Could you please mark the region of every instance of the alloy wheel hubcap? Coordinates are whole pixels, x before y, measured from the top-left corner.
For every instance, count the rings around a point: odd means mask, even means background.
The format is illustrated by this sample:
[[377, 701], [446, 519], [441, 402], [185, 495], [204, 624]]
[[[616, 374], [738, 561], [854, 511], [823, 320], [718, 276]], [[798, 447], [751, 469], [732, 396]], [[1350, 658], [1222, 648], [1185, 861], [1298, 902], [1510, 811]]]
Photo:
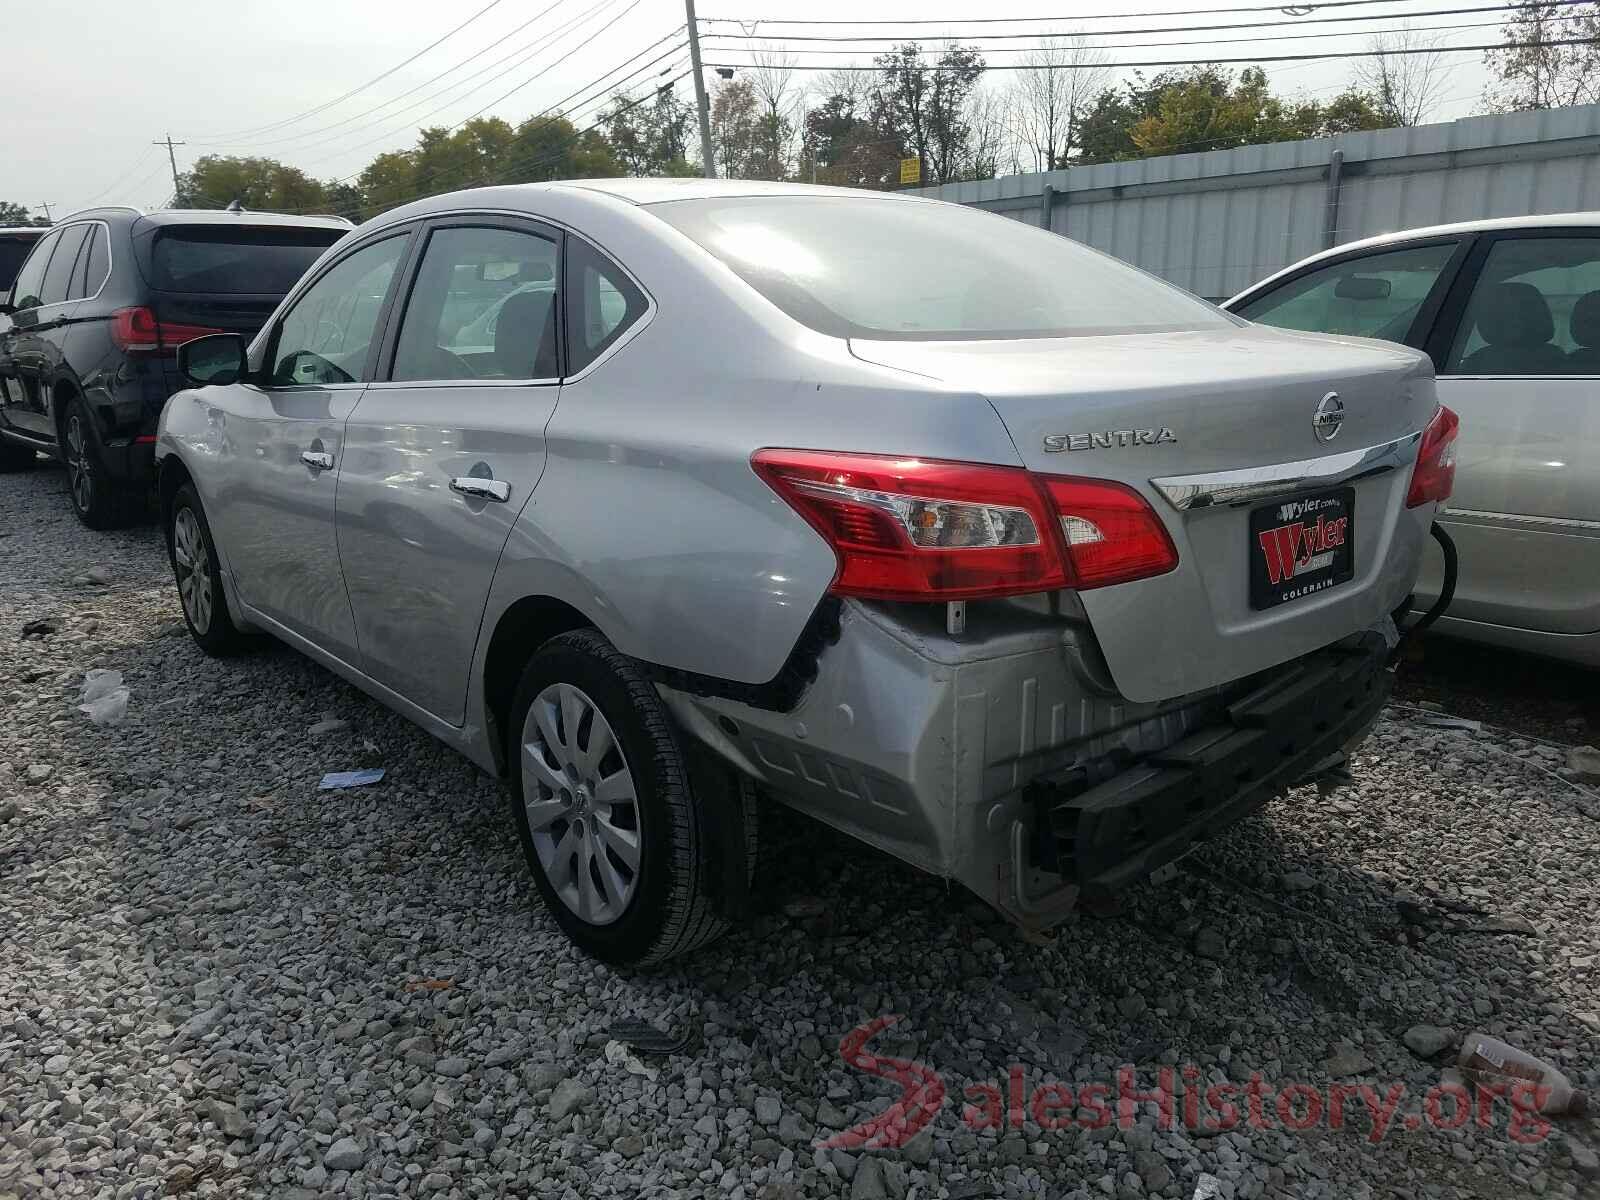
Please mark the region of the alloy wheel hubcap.
[[213, 594], [207, 554], [197, 520], [190, 508], [184, 507], [179, 509], [174, 519], [173, 536], [173, 553], [178, 586], [185, 613], [198, 634], [208, 632], [212, 614]]
[[571, 684], [557, 683], [546, 687], [534, 700], [524, 722], [521, 749], [523, 803], [538, 860], [554, 891], [570, 911], [589, 924], [607, 925], [622, 917], [637, 890], [641, 866], [642, 836], [635, 782], [612, 726], [587, 694]]
[[66, 430], [67, 451], [66, 462], [70, 487], [74, 502], [81, 512], [86, 512], [91, 508], [93, 493], [93, 481], [86, 453], [84, 431], [79, 417], [75, 414], [68, 418]]

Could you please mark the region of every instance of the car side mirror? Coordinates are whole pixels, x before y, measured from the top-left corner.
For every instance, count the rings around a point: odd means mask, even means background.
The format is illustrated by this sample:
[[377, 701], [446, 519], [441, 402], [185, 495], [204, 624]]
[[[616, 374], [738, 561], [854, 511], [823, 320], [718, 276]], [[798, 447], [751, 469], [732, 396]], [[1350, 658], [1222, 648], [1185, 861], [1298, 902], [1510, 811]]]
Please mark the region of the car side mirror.
[[1363, 301], [1381, 300], [1389, 298], [1392, 288], [1391, 281], [1383, 277], [1352, 275], [1340, 279], [1335, 286], [1335, 296], [1340, 299]]
[[245, 341], [239, 334], [221, 333], [199, 337], [183, 343], [177, 349], [177, 364], [180, 372], [189, 383], [195, 386], [222, 385], [236, 383], [247, 376], [248, 370]]
[[11, 316], [16, 310], [9, 292], [0, 301], [0, 316]]

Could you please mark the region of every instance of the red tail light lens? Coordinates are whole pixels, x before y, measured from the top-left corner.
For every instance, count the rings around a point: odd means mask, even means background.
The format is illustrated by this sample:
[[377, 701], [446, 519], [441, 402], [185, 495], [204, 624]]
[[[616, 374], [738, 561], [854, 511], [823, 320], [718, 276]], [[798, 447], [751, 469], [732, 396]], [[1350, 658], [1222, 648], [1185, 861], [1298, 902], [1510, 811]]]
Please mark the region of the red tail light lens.
[[113, 312], [111, 334], [115, 344], [124, 351], [155, 351], [174, 352], [179, 345], [195, 338], [225, 331], [211, 327], [160, 321], [152, 309], [141, 306], [120, 309]]
[[1164, 525], [1144, 497], [1130, 487], [1108, 481], [1087, 479], [1042, 477], [1043, 484], [1058, 514], [1071, 574], [1078, 589], [1089, 589], [1167, 573], [1178, 565], [1178, 553]]
[[885, 600], [940, 601], [1002, 596], [1070, 587], [1091, 588], [1165, 572], [1177, 564], [1177, 553], [1155, 513], [1133, 489], [1102, 481], [1038, 477], [1018, 468], [945, 461], [798, 450], [762, 450], [751, 459], [755, 471], [826, 539], [840, 560], [833, 593]]
[[1459, 430], [1459, 417], [1450, 409], [1441, 404], [1425, 430], [1414, 467], [1406, 502], [1409, 509], [1431, 502], [1443, 502], [1452, 495], [1456, 461], [1456, 443]]

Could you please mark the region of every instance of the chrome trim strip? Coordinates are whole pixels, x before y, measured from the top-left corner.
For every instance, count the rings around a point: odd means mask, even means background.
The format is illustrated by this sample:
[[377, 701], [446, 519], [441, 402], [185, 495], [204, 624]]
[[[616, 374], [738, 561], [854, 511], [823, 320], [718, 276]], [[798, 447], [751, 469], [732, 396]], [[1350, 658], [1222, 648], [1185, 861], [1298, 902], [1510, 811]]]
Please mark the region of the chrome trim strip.
[[1245, 505], [1378, 474], [1412, 464], [1422, 435], [1421, 430], [1383, 444], [1313, 459], [1234, 470], [1150, 479], [1151, 484], [1178, 510], [1187, 511], [1202, 508]]
[[1590, 520], [1552, 517], [1526, 514], [1504, 513], [1481, 510], [1452, 508], [1447, 506], [1441, 509], [1439, 516], [1444, 519], [1457, 518], [1477, 519], [1499, 524], [1510, 523], [1550, 527], [1560, 529], [1574, 529], [1600, 531], [1600, 520]]

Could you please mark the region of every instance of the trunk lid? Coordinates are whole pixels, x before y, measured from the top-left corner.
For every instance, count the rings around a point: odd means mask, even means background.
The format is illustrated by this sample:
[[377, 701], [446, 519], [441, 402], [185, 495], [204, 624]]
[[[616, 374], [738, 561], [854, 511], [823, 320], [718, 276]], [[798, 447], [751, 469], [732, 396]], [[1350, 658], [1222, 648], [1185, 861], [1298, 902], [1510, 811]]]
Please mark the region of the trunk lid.
[[[1418, 352], [1383, 342], [1247, 327], [1226, 330], [1037, 340], [952, 342], [852, 341], [852, 352], [867, 361], [904, 369], [986, 397], [1005, 425], [1025, 466], [1038, 473], [1117, 480], [1143, 493], [1167, 528], [1179, 550], [1179, 566], [1166, 575], [1080, 592], [1080, 599], [1120, 692], [1143, 703], [1192, 693], [1275, 666], [1373, 625], [1402, 602], [1417, 575], [1431, 511], [1403, 506], [1418, 434], [1436, 408], [1431, 363]], [[1343, 421], [1332, 439], [1319, 439], [1312, 418], [1333, 392]], [[1215, 490], [1242, 480], [1186, 478], [1239, 472], [1250, 482], [1275, 481], [1275, 487], [1241, 493]], [[1286, 536], [1297, 551], [1288, 560], [1267, 561]]]

